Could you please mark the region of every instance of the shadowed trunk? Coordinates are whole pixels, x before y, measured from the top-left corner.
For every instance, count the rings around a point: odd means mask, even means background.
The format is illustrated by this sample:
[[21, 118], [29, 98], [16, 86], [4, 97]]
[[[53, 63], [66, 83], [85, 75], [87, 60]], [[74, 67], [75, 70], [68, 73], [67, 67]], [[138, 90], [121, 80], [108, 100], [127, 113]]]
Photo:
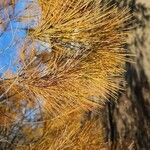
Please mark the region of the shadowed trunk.
[[126, 92], [120, 95], [117, 103], [108, 103], [107, 106], [106, 117], [108, 118], [105, 120], [107, 123], [108, 139], [111, 144], [110, 147], [115, 150], [120, 149], [128, 150], [126, 149], [141, 150], [150, 150], [150, 33], [149, 29], [150, 25], [150, 12], [149, 10], [150, 6], [150, 2], [142, 0], [130, 0], [121, 2], [118, 0], [118, 5], [122, 7], [122, 6], [127, 5], [131, 8], [131, 11], [135, 12], [135, 16], [136, 20], [140, 26], [136, 28], [133, 34], [134, 36], [131, 43], [132, 44], [127, 47], [137, 55], [136, 59], [134, 64], [127, 65], [127, 75], [126, 73], [127, 88]]

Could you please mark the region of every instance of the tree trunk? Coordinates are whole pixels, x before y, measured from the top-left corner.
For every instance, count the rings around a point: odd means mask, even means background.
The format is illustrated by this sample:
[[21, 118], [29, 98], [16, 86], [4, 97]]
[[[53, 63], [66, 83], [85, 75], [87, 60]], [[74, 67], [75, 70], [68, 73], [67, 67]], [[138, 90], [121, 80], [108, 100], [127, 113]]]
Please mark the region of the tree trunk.
[[[137, 56], [134, 64], [127, 65], [127, 75], [126, 73], [127, 88], [126, 92], [120, 95], [117, 103], [108, 103], [107, 105], [106, 114], [107, 118], [105, 123], [107, 124], [108, 138], [111, 144], [111, 149], [118, 150], [122, 149], [127, 150], [150, 150], [150, 29], [150, 10], [149, 12], [150, 5], [150, 1], [146, 0], [137, 0], [139, 1], [131, 0], [126, 0], [128, 1], [123, 1], [124, 5], [129, 5], [134, 13], [135, 12], [136, 19], [140, 25], [140, 27], [136, 28], [133, 34], [134, 37], [130, 46], [129, 44], [129, 49], [133, 51]], [[123, 5], [118, 1], [118, 5], [122, 7]]]

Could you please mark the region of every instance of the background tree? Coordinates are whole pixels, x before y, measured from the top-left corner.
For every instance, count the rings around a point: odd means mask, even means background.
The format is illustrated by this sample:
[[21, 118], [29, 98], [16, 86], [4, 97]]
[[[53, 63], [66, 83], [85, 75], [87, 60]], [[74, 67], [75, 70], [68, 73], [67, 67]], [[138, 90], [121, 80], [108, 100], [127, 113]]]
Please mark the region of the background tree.
[[[107, 121], [105, 120], [108, 130], [108, 139], [113, 142], [111, 149], [120, 149], [118, 145], [123, 145], [122, 147], [126, 150], [130, 142], [133, 149], [146, 150], [150, 149], [150, 120], [150, 85], [150, 68], [149, 70], [150, 63], [150, 59], [149, 40], [150, 14], [150, 8], [149, 1], [135, 0], [127, 0], [121, 1], [117, 0], [117, 1], [113, 0], [112, 3], [116, 2], [121, 9], [124, 6], [129, 6], [134, 14], [135, 19], [138, 25], [135, 30], [133, 34], [133, 38], [131, 40], [131, 44], [127, 48], [132, 51], [136, 54], [136, 58], [134, 59], [135, 63], [128, 64], [127, 67], [126, 82], [127, 80], [127, 89], [125, 93], [119, 95], [117, 103], [109, 103], [107, 107], [106, 115], [107, 117]], [[127, 144], [126, 146], [123, 144]]]

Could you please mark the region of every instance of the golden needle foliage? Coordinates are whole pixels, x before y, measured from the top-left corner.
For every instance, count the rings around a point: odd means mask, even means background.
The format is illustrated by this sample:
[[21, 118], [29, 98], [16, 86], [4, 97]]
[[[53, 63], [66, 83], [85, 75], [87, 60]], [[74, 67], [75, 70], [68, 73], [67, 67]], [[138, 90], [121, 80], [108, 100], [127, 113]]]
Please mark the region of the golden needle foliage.
[[[20, 56], [25, 64], [25, 68], [15, 84], [32, 94], [37, 98], [44, 101], [42, 104], [54, 115], [60, 114], [64, 110], [71, 110], [78, 107], [82, 107], [84, 109], [92, 109], [100, 104], [102, 104], [107, 100], [109, 96], [115, 96], [115, 95], [119, 88], [118, 82], [116, 82], [116, 78], [120, 80], [124, 72], [125, 56], [126, 53], [123, 47], [126, 41], [127, 35], [128, 34], [125, 30], [124, 23], [129, 19], [126, 10], [120, 11], [115, 7], [109, 8], [106, 6], [101, 6], [97, 0], [93, 0], [87, 1], [83, 0], [73, 1], [69, 0], [61, 1], [51, 1], [47, 1], [45, 6], [40, 0], [40, 3], [43, 8], [42, 14], [43, 18], [37, 27], [29, 30], [29, 36], [33, 42], [37, 40], [51, 44], [47, 48], [49, 51], [38, 53], [34, 49], [30, 52], [23, 50]], [[33, 56], [29, 60], [25, 60], [29, 55]]]
[[[48, 121], [44, 123], [44, 127], [38, 132], [41, 132], [42, 137], [38, 142], [29, 144], [28, 148], [22, 146], [21, 149], [37, 150], [41, 149], [42, 150], [79, 150], [77, 149], [86, 150], [91, 149], [98, 150], [101, 148], [105, 148], [106, 146], [107, 145], [102, 142], [104, 142], [103, 135], [103, 130], [99, 123], [99, 122], [96, 118], [94, 119], [89, 120], [86, 122], [81, 123], [81, 115], [73, 114], [72, 112], [72, 114], [65, 118], [64, 123], [57, 121], [57, 124], [55, 121], [57, 120], [54, 120], [50, 122]], [[29, 133], [30, 135], [32, 134], [30, 133]], [[17, 148], [20, 149], [20, 147]]]
[[[35, 27], [29, 29], [28, 36], [24, 45], [24, 46], [20, 52], [20, 61], [21, 68], [16, 75], [6, 80], [1, 81], [0, 88], [2, 92], [1, 97], [3, 103], [7, 101], [13, 102], [15, 107], [20, 108], [20, 103], [24, 100], [28, 102], [28, 107], [34, 108], [38, 103], [43, 106], [42, 109], [46, 115], [50, 119], [60, 118], [62, 123], [66, 119], [67, 121], [61, 125], [54, 128], [53, 120], [48, 123], [44, 124], [43, 130], [44, 133], [40, 141], [39, 141], [34, 145], [30, 145], [31, 149], [41, 149], [45, 150], [62, 149], [100, 149], [101, 144], [100, 133], [97, 131], [100, 130], [94, 120], [86, 123], [82, 126], [80, 122], [82, 117], [75, 119], [75, 118], [84, 111], [91, 111], [101, 107], [110, 96], [114, 98], [121, 87], [119, 85], [123, 78], [124, 68], [127, 53], [124, 48], [124, 44], [126, 44], [128, 35], [128, 30], [126, 26], [130, 18], [128, 14], [128, 9], [120, 10], [114, 6], [104, 5], [98, 0], [37, 0], [41, 9], [40, 23]], [[47, 50], [43, 51], [40, 51], [42, 41]], [[72, 113], [76, 114], [72, 118], [67, 116]], [[34, 45], [38, 44], [40, 48], [39, 49]]]

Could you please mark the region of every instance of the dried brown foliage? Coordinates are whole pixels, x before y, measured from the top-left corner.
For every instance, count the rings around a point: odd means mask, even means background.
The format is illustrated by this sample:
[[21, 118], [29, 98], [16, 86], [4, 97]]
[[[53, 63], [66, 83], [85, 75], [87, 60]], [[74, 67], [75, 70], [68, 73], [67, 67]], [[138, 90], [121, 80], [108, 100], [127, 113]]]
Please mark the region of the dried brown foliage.
[[[124, 67], [127, 54], [124, 47], [127, 41], [128, 33], [126, 26], [130, 18], [128, 9], [119, 10], [114, 6], [103, 5], [97, 0], [64, 0], [60, 1], [56, 0], [39, 0], [38, 2], [41, 9], [41, 13], [39, 22], [37, 26], [30, 28], [24, 45], [20, 51], [19, 60], [20, 69], [17, 74], [1, 80], [0, 87], [1, 96], [0, 97], [2, 106], [7, 108], [11, 106], [12, 110], [9, 110], [9, 113], [14, 113], [17, 119], [21, 113], [23, 103], [26, 102], [25, 108], [35, 108], [37, 104], [41, 106], [41, 112], [43, 113], [43, 123], [41, 127], [37, 127], [38, 136], [42, 133], [42, 137], [33, 144], [32, 143], [28, 144], [22, 143], [16, 144], [19, 149], [28, 149], [41, 149], [45, 150], [50, 149], [99, 149], [103, 147], [102, 142], [102, 128], [98, 127], [97, 120], [93, 119], [82, 124], [82, 120], [83, 112], [92, 111], [102, 107], [110, 96], [111, 97], [115, 98], [119, 89], [121, 89], [120, 83], [123, 81]], [[29, 137], [31, 126], [27, 126], [21, 130], [23, 130], [25, 136]], [[46, 50], [40, 51], [42, 46], [41, 43], [43, 43]], [[28, 16], [30, 20], [32, 17]], [[46, 119], [50, 121], [44, 121]]]

